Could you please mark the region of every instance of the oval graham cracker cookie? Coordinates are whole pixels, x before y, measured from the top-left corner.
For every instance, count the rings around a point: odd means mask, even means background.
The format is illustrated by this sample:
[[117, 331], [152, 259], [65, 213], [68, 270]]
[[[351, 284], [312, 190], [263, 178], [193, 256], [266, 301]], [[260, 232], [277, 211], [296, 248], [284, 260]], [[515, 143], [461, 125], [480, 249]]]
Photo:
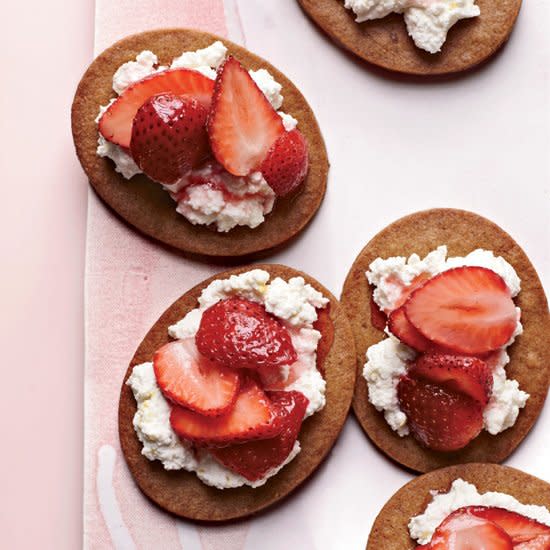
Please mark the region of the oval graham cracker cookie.
[[368, 541], [366, 550], [414, 550], [417, 546], [409, 536], [408, 524], [411, 518], [423, 513], [432, 498], [430, 491], [447, 492], [455, 480], [460, 478], [476, 486], [479, 493], [500, 492], [509, 494], [524, 504], [542, 505], [550, 509], [550, 484], [540, 479], [510, 467], [492, 464], [473, 463], [448, 467], [425, 474], [414, 479], [401, 488], [385, 505], [375, 520]]
[[432, 54], [418, 48], [408, 34], [402, 14], [393, 13], [383, 18], [357, 23], [353, 12], [344, 7], [344, 0], [298, 0], [304, 12], [326, 33], [339, 45], [366, 61], [382, 68], [401, 73], [417, 75], [440, 75], [462, 72], [479, 65], [491, 57], [505, 42], [511, 34], [521, 6], [521, 0], [475, 0], [481, 11], [480, 16], [470, 19], [460, 20], [449, 30], [446, 41], [439, 53]]
[[[285, 266], [272, 264], [259, 264], [217, 274], [188, 291], [163, 313], [139, 346], [130, 364], [122, 385], [119, 406], [119, 433], [122, 450], [131, 473], [142, 492], [162, 508], [176, 515], [195, 520], [216, 522], [236, 519], [254, 514], [283, 499], [307, 479], [322, 462], [334, 444], [345, 422], [352, 400], [355, 378], [354, 362], [355, 355], [353, 334], [343, 308], [330, 292], [310, 276]], [[334, 328], [334, 341], [324, 361], [324, 377], [326, 381], [326, 406], [303, 422], [299, 436], [302, 451], [264, 485], [258, 488], [244, 487], [220, 490], [203, 484], [194, 473], [181, 470], [166, 471], [159, 461], [150, 461], [141, 454], [142, 446], [135, 433], [132, 421], [137, 409], [132, 390], [125, 384], [134, 366], [152, 359], [154, 352], [169, 341], [168, 328], [197, 306], [197, 300], [203, 289], [213, 281], [246, 272], [253, 268], [266, 270], [273, 278], [280, 277], [286, 280], [299, 276], [330, 300], [330, 315]]]
[[[78, 86], [72, 108], [72, 131], [77, 154], [94, 190], [120, 217], [143, 233], [161, 242], [191, 254], [221, 258], [230, 257], [257, 256], [284, 245], [305, 228], [319, 208], [325, 193], [329, 166], [325, 144], [313, 112], [302, 94], [287, 77], [265, 60], [230, 41], [209, 33], [186, 29], [167, 29], [145, 32], [124, 38], [100, 54], [89, 67]], [[168, 64], [183, 52], [205, 48], [220, 39], [228, 48], [228, 55], [232, 55], [248, 69], [266, 68], [281, 85], [284, 98], [284, 110], [298, 120], [298, 127], [307, 140], [309, 153], [309, 169], [306, 179], [297, 191], [285, 197], [278, 197], [273, 210], [262, 224], [253, 229], [243, 226], [236, 227], [225, 234], [206, 226], [194, 225], [176, 211], [176, 204], [159, 184], [140, 174], [128, 180], [115, 170], [113, 162], [96, 154], [98, 131], [95, 121], [100, 105], [106, 105], [115, 95], [112, 88], [113, 73], [124, 63], [133, 59], [144, 50], [150, 50], [157, 55], [160, 64]]]
[[[550, 318], [546, 296], [535, 269], [522, 249], [507, 233], [494, 223], [474, 213], [453, 209], [433, 209], [415, 213], [400, 219], [379, 232], [359, 254], [346, 278], [341, 299], [355, 334], [358, 373], [353, 405], [354, 412], [367, 435], [377, 447], [401, 465], [419, 472], [425, 472], [453, 464], [476, 462], [499, 463], [508, 457], [527, 435], [538, 417], [545, 402], [550, 381], [550, 349], [546, 343], [550, 330]], [[462, 256], [478, 248], [492, 250], [496, 256], [501, 256], [513, 266], [521, 280], [521, 292], [514, 300], [521, 309], [521, 319], [524, 331], [507, 350], [511, 360], [506, 368], [508, 378], [517, 380], [521, 389], [530, 394], [525, 408], [521, 409], [515, 425], [494, 436], [485, 431], [461, 450], [447, 453], [432, 451], [422, 446], [411, 436], [401, 437], [390, 428], [381, 412], [377, 411], [368, 399], [368, 386], [362, 374], [368, 348], [387, 337], [384, 332], [374, 327], [371, 322], [371, 289], [365, 276], [370, 264], [378, 257], [409, 256], [414, 253], [422, 257], [441, 245], [447, 245], [449, 257]]]

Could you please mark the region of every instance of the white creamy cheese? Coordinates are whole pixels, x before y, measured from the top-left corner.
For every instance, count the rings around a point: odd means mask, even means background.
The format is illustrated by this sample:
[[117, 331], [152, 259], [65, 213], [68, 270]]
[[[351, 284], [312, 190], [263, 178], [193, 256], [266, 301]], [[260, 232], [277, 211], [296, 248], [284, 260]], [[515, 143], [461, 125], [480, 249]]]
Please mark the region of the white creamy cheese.
[[473, 0], [344, 0], [345, 7], [355, 12], [357, 23], [384, 17], [393, 12], [398, 13], [403, 13], [408, 32], [416, 46], [431, 53], [438, 53], [445, 42], [449, 29], [457, 22], [462, 19], [480, 16], [480, 10]]
[[[425, 273], [433, 276], [450, 269], [462, 266], [478, 266], [490, 269], [502, 277], [513, 296], [517, 296], [521, 288], [520, 279], [512, 266], [503, 257], [496, 257], [492, 251], [476, 249], [464, 257], [447, 257], [447, 247], [443, 245], [431, 252], [422, 260], [417, 254], [412, 254], [408, 259], [404, 257], [378, 258], [372, 262], [366, 275], [368, 280], [374, 287], [373, 296], [375, 301], [383, 311], [392, 311], [404, 288], [409, 285], [419, 275]], [[397, 388], [400, 377], [407, 371], [407, 363], [415, 359], [417, 353], [391, 336], [367, 349], [367, 361], [363, 370], [363, 376], [368, 383], [369, 400], [384, 416], [391, 428], [403, 437], [409, 433], [406, 416], [399, 406]], [[493, 372], [493, 391], [489, 402], [484, 411], [484, 429], [493, 435], [497, 434], [513, 426], [517, 419], [520, 409], [525, 407], [529, 394], [521, 390], [517, 381], [507, 379], [505, 368], [509, 361], [509, 357], [505, 350], [524, 330], [519, 320], [521, 312], [517, 307], [518, 319], [515, 333], [502, 349], [495, 353], [490, 365]]]
[[[177, 204], [176, 211], [183, 215], [193, 224], [209, 225], [214, 224], [219, 232], [226, 232], [239, 225], [254, 228], [264, 222], [265, 216], [272, 211], [276, 196], [274, 191], [268, 184], [260, 172], [254, 172], [248, 176], [242, 177], [233, 176], [215, 163], [208, 163], [204, 167], [192, 171], [181, 179], [176, 186], [165, 186]], [[204, 184], [188, 184], [197, 178], [201, 178], [209, 182]], [[182, 190], [177, 192], [171, 191], [174, 187]]]
[[367, 351], [367, 361], [363, 370], [363, 375], [368, 384], [369, 400], [377, 410], [383, 412], [386, 420], [390, 427], [402, 437], [409, 435], [409, 429], [407, 425], [407, 417], [399, 406], [397, 387], [401, 376], [407, 372], [407, 363], [416, 357], [416, 352], [400, 342], [394, 336], [390, 336], [376, 344], [369, 347]]
[[546, 507], [538, 505], [531, 505], [522, 503], [510, 495], [499, 492], [489, 492], [481, 494], [477, 490], [476, 486], [459, 478], [452, 483], [450, 490], [446, 493], [432, 492], [432, 500], [423, 513], [412, 518], [408, 524], [410, 536], [420, 544], [425, 544], [429, 543], [436, 529], [449, 514], [463, 507], [470, 506], [482, 506], [502, 508], [517, 513], [546, 525], [550, 526], [550, 512]]
[[[215, 225], [218, 231], [226, 232], [237, 226], [246, 226], [254, 228], [264, 222], [265, 216], [271, 212], [276, 198], [275, 194], [259, 171], [244, 178], [237, 178], [226, 172], [223, 178], [226, 187], [233, 195], [230, 201], [220, 189], [213, 189], [207, 184], [193, 186], [178, 202], [176, 210], [194, 225]], [[119, 95], [130, 85], [152, 74], [166, 69], [185, 68], [196, 70], [211, 79], [215, 79], [217, 70], [226, 57], [227, 49], [222, 42], [217, 41], [206, 48], [182, 53], [179, 57], [174, 58], [170, 67], [158, 66], [158, 57], [152, 51], [143, 51], [132, 61], [125, 63], [118, 68], [113, 77], [113, 90]], [[297, 119], [279, 110], [283, 102], [282, 87], [266, 69], [249, 70], [250, 75], [281, 117], [285, 131], [291, 131], [297, 126]], [[100, 157], [108, 157], [114, 162], [116, 171], [128, 179], [142, 172], [129, 154], [117, 145], [106, 140], [99, 133], [97, 153]], [[210, 167], [206, 166], [190, 173], [175, 186], [164, 186], [175, 199], [173, 191], [183, 187], [190, 178], [199, 175]], [[109, 105], [100, 107], [97, 122]]]
[[[285, 389], [300, 391], [308, 398], [309, 402], [305, 418], [322, 409], [326, 402], [325, 397], [326, 383], [316, 367], [316, 351], [321, 334], [311, 326], [317, 319], [315, 308], [325, 306], [329, 301], [300, 277], [292, 278], [287, 282], [277, 277], [270, 283], [270, 274], [263, 270], [255, 269], [239, 275], [233, 275], [229, 278], [215, 280], [203, 290], [198, 300], [199, 307], [190, 311], [185, 317], [168, 329], [169, 335], [175, 339], [194, 337], [198, 331], [203, 312], [219, 301], [236, 295], [266, 305], [267, 296], [271, 296], [270, 303], [280, 320], [287, 325], [297, 354], [300, 376]], [[135, 366], [127, 382], [133, 390], [138, 407], [134, 420], [134, 427], [143, 447], [142, 453], [150, 460], [160, 460], [166, 469], [184, 469], [195, 472], [204, 483], [222, 489], [243, 486], [259, 487], [293, 459], [301, 451], [298, 440], [284, 463], [275, 468], [260, 480], [252, 482], [222, 466], [209, 454], [202, 451], [198, 457], [174, 434], [169, 421], [169, 406], [156, 383], [152, 363]], [[277, 291], [270, 294], [270, 289], [274, 284]], [[284, 307], [283, 301], [291, 303], [290, 307]], [[283, 367], [287, 377], [290, 367]]]

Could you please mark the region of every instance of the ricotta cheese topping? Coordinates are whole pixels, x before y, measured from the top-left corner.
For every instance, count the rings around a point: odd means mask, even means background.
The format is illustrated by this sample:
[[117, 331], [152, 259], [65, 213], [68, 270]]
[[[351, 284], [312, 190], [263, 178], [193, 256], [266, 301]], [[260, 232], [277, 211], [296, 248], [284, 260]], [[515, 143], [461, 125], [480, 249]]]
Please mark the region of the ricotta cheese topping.
[[[325, 395], [326, 383], [316, 367], [316, 350], [321, 334], [312, 327], [317, 318], [316, 307], [323, 308], [329, 301], [300, 277], [292, 278], [288, 281], [276, 278], [269, 282], [270, 276], [265, 270], [255, 269], [239, 275], [233, 275], [229, 278], [215, 280], [203, 290], [198, 300], [199, 307], [190, 311], [185, 317], [168, 329], [169, 335], [175, 339], [194, 337], [198, 330], [203, 312], [217, 302], [236, 295], [263, 304], [269, 312], [277, 316], [288, 328], [297, 354], [300, 376], [285, 389], [301, 391], [309, 400], [305, 418], [322, 409], [326, 404]], [[298, 440], [285, 461], [259, 480], [252, 482], [222, 466], [206, 451], [195, 452], [185, 441], [180, 440], [171, 427], [169, 419], [170, 407], [156, 383], [152, 362], [135, 366], [127, 382], [134, 394], [138, 408], [133, 420], [134, 429], [143, 446], [141, 453], [150, 460], [159, 460], [167, 470], [182, 469], [193, 471], [204, 483], [222, 489], [243, 486], [259, 487], [293, 459], [301, 451]], [[289, 367], [283, 368], [283, 373], [287, 375]]]
[[429, 543], [436, 529], [449, 514], [465, 506], [482, 506], [502, 508], [517, 513], [546, 525], [550, 527], [550, 512], [546, 507], [538, 505], [530, 505], [522, 503], [510, 495], [499, 492], [489, 492], [481, 494], [477, 490], [476, 486], [459, 478], [452, 483], [450, 490], [446, 493], [432, 492], [432, 500], [423, 513], [412, 518], [408, 524], [410, 536], [420, 544], [425, 544]]
[[[246, 226], [254, 228], [264, 222], [265, 216], [271, 212], [275, 201], [275, 194], [259, 171], [242, 178], [237, 178], [226, 172], [218, 178], [219, 187], [213, 190], [210, 184], [205, 183], [195, 185], [180, 196], [173, 194], [193, 179], [204, 178], [211, 169], [211, 164], [191, 172], [174, 186], [164, 186], [178, 203], [175, 209], [193, 224], [209, 225], [214, 224], [219, 232], [226, 232], [237, 226]], [[156, 72], [168, 69], [185, 68], [196, 70], [211, 79], [215, 79], [217, 70], [226, 57], [227, 49], [221, 41], [217, 41], [206, 48], [195, 51], [184, 52], [173, 60], [170, 66], [159, 66], [157, 57], [152, 51], [144, 51], [137, 55], [136, 60], [127, 62], [119, 67], [113, 77], [113, 90], [119, 95], [130, 85]], [[294, 130], [298, 121], [290, 115], [279, 110], [283, 102], [282, 87], [265, 68], [254, 71], [250, 70], [249, 74], [281, 117], [286, 131]], [[108, 141], [99, 133], [97, 153], [100, 157], [108, 157], [114, 162], [116, 171], [122, 174], [124, 178], [129, 179], [142, 172], [129, 154], [117, 145]], [[109, 105], [100, 107], [97, 123]]]
[[393, 12], [398, 13], [403, 13], [408, 33], [417, 47], [432, 53], [438, 53], [445, 42], [449, 29], [457, 22], [462, 19], [480, 16], [480, 10], [473, 0], [344, 0], [344, 6], [354, 12], [358, 23], [370, 20], [382, 18]]
[[[447, 257], [447, 247], [444, 245], [431, 252], [422, 260], [417, 254], [412, 254], [408, 259], [404, 257], [378, 258], [372, 262], [366, 275], [370, 284], [374, 286], [373, 297], [378, 306], [385, 311], [391, 311], [400, 297], [404, 287], [408, 286], [418, 275], [426, 273], [432, 276], [452, 268], [463, 266], [477, 266], [489, 268], [503, 278], [513, 297], [520, 292], [521, 282], [513, 267], [503, 257], [496, 257], [492, 251], [480, 249], [475, 250], [464, 257]], [[397, 388], [401, 376], [407, 371], [408, 363], [416, 358], [416, 351], [402, 343], [386, 330], [389, 337], [369, 347], [366, 354], [367, 361], [363, 370], [363, 376], [368, 383], [369, 400], [377, 410], [381, 411], [390, 427], [399, 435], [403, 437], [409, 434], [406, 415], [399, 407]], [[501, 349], [492, 354], [489, 363], [493, 371], [493, 391], [489, 402], [484, 411], [484, 429], [493, 436], [513, 426], [517, 419], [520, 409], [524, 407], [530, 395], [521, 390], [517, 381], [507, 379], [505, 368], [510, 359], [505, 349], [524, 331], [520, 321], [520, 309], [516, 308], [519, 315], [515, 333], [510, 341]]]

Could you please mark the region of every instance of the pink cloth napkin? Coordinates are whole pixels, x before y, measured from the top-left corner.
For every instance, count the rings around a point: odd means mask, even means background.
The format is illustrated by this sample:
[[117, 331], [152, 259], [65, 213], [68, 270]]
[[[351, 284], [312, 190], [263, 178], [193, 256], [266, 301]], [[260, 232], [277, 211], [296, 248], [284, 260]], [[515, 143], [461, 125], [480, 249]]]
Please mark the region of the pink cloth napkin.
[[[190, 261], [140, 235], [117, 218], [91, 191], [89, 197], [86, 272], [86, 359], [85, 384], [84, 548], [88, 550], [151, 548], [195, 550], [235, 550], [243, 548], [248, 526], [246, 522], [220, 527], [197, 527], [162, 512], [143, 496], [135, 485], [127, 469], [119, 446], [117, 420], [118, 397], [123, 374], [137, 346], [151, 325], [170, 304], [186, 290], [221, 268]], [[95, 55], [117, 40], [135, 32], [164, 27], [185, 27], [203, 29], [242, 42], [242, 34], [235, 2], [218, 0], [96, 0]]]

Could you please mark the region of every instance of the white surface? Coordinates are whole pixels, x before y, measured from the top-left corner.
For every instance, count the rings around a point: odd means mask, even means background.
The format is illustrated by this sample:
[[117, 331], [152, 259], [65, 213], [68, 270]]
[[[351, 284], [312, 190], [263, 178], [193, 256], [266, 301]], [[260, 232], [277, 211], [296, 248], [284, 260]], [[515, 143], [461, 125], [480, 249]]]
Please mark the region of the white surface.
[[[295, 82], [314, 109], [326, 141], [331, 163], [328, 193], [318, 216], [306, 232], [291, 246], [268, 260], [306, 270], [338, 295], [348, 270], [361, 248], [379, 230], [402, 215], [430, 207], [457, 207], [475, 211], [497, 222], [514, 237], [530, 257], [544, 282], [550, 276], [549, 175], [548, 151], [549, 139], [548, 88], [549, 44], [547, 37], [550, 8], [545, 0], [526, 1], [509, 44], [485, 67], [464, 77], [434, 82], [383, 75], [334, 46], [303, 14], [295, 1], [242, 0], [238, 1], [248, 48], [269, 60]], [[246, 549], [276, 550], [293, 546], [305, 550], [364, 549], [372, 522], [388, 498], [413, 476], [390, 461], [369, 443], [352, 415], [329, 458], [305, 487], [281, 505], [252, 521]], [[550, 481], [550, 447], [542, 445], [550, 429], [550, 407], [546, 407], [535, 428], [507, 463]]]

